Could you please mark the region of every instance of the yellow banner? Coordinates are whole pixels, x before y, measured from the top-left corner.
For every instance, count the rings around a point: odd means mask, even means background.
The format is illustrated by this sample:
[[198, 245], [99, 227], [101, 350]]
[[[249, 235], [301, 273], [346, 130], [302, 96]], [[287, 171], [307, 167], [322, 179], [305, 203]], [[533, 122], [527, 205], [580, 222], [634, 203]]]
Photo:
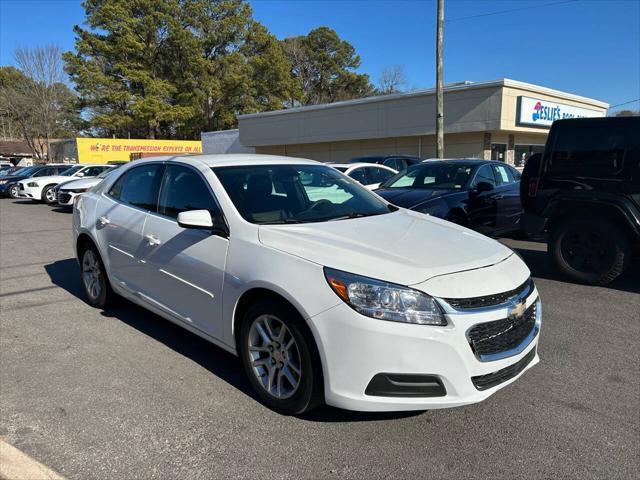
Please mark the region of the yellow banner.
[[77, 138], [78, 162], [88, 164], [102, 164], [112, 161], [129, 161], [140, 157], [145, 158], [153, 156], [170, 156], [202, 153], [201, 141], [163, 140], [135, 139], [89, 138]]

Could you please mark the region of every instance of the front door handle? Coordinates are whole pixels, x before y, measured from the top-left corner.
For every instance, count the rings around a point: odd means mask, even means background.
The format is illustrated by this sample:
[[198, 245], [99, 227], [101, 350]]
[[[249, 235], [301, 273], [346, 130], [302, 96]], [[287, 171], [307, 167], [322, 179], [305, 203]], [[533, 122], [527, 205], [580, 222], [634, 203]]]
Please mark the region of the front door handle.
[[109, 219], [107, 217], [103, 216], [99, 217], [98, 221], [101, 226], [103, 226], [107, 225], [111, 223]]
[[161, 241], [156, 236], [152, 234], [149, 234], [144, 236], [150, 246], [157, 246], [161, 244]]
[[501, 195], [497, 195], [493, 198], [496, 200], [502, 200], [504, 197], [504, 195], [500, 194]]

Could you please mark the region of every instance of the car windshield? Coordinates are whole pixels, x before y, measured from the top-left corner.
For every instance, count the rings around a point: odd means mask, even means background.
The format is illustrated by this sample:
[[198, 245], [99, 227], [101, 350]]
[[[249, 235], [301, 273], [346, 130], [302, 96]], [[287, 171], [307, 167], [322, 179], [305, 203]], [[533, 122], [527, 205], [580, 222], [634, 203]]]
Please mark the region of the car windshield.
[[465, 187], [471, 175], [473, 169], [473, 165], [450, 162], [429, 162], [420, 164], [410, 167], [391, 178], [380, 187], [383, 188], [412, 188], [435, 189], [461, 189]]
[[383, 214], [395, 211], [396, 207], [390, 206], [356, 182], [330, 167], [319, 165], [292, 164], [288, 165], [258, 165], [231, 167], [218, 167], [212, 168], [234, 204], [244, 219], [252, 223], [268, 224], [307, 223], [346, 219]]
[[85, 167], [81, 165], [76, 165], [65, 170], [61, 173], [59, 174], [62, 176], [71, 176], [83, 168]]
[[36, 171], [39, 167], [35, 166], [31, 166], [33, 167], [24, 167], [19, 170], [12, 173], [12, 175], [23, 175], [27, 176]]
[[96, 176], [96, 178], [104, 178], [108, 175], [110, 174], [118, 168], [119, 167], [114, 167], [116, 168], [109, 168], [103, 171], [103, 172]]

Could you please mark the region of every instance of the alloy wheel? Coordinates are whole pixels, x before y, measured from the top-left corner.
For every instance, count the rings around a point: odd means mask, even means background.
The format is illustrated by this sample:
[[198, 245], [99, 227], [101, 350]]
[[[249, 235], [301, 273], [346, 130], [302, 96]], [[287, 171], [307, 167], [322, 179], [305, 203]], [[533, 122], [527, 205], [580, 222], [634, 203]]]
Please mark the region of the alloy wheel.
[[100, 263], [94, 251], [89, 249], [84, 252], [82, 263], [82, 273], [85, 289], [90, 298], [95, 301], [100, 295], [102, 291], [103, 285], [102, 286], [103, 278]]
[[54, 188], [50, 188], [46, 190], [45, 195], [45, 199], [47, 202], [48, 203], [53, 203], [56, 199], [56, 194]]
[[285, 399], [291, 397], [298, 389], [302, 376], [300, 352], [292, 333], [282, 321], [274, 315], [265, 314], [257, 317], [251, 325], [248, 337], [248, 351], [251, 368], [263, 389], [273, 397], [277, 399]]

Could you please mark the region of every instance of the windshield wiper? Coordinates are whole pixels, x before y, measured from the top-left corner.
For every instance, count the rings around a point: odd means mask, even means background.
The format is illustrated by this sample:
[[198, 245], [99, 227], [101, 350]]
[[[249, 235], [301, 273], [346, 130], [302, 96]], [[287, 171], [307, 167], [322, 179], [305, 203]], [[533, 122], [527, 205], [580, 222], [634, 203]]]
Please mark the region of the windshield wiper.
[[381, 212], [377, 211], [379, 212], [353, 212], [347, 215], [330, 219], [333, 220], [342, 220], [358, 218], [373, 216], [380, 215], [388, 212]]
[[259, 225], [268, 225], [287, 224], [294, 224], [307, 223], [301, 220], [290, 218], [287, 219], [277, 220], [265, 222], [260, 222]]

